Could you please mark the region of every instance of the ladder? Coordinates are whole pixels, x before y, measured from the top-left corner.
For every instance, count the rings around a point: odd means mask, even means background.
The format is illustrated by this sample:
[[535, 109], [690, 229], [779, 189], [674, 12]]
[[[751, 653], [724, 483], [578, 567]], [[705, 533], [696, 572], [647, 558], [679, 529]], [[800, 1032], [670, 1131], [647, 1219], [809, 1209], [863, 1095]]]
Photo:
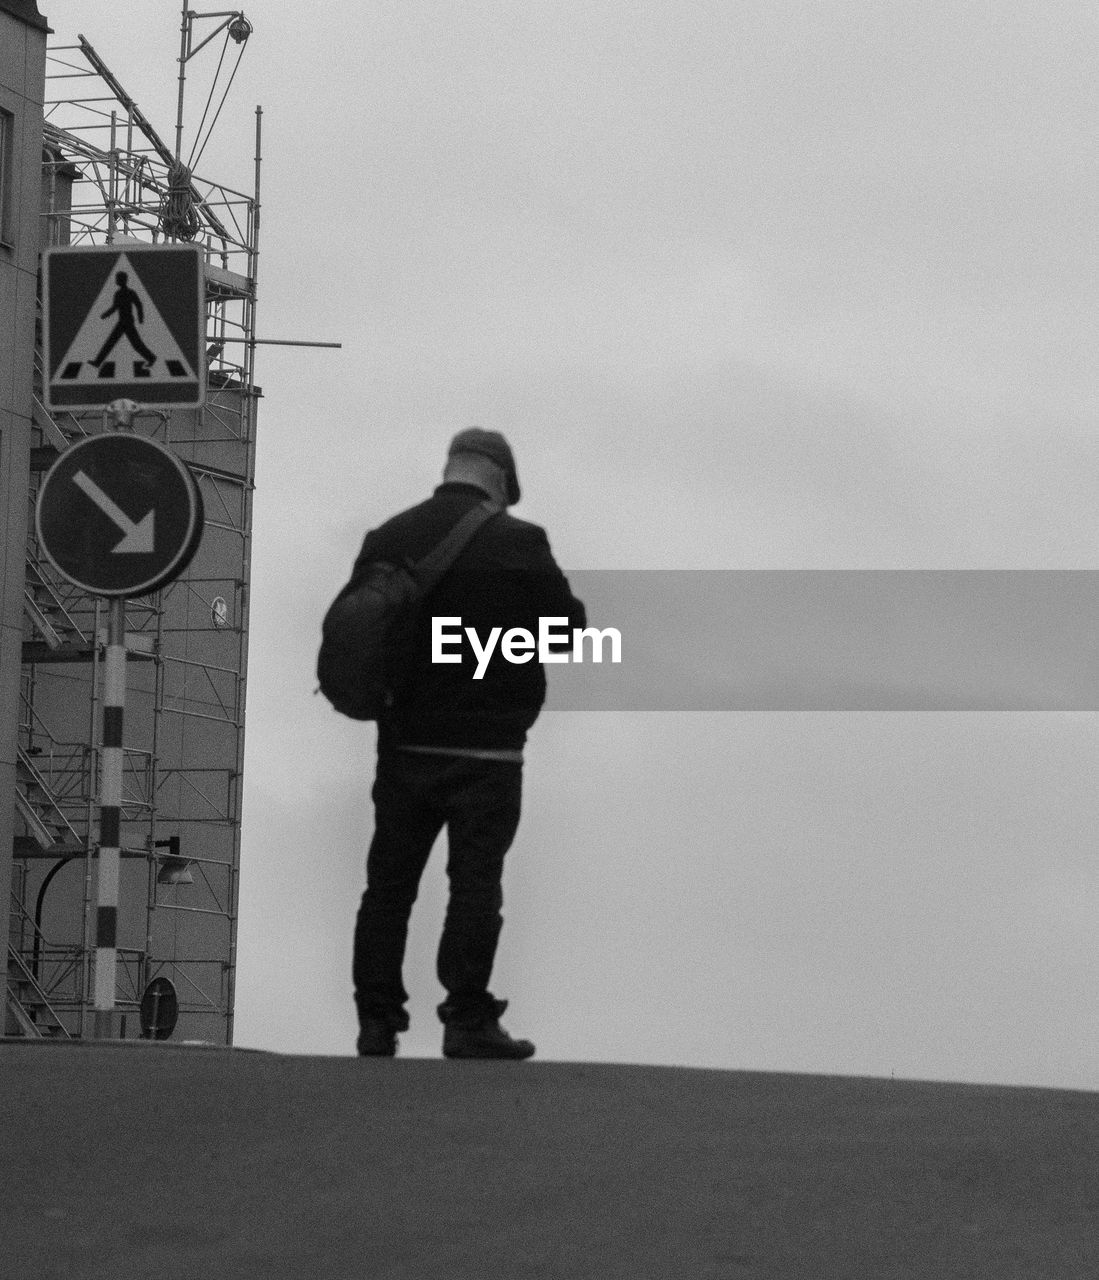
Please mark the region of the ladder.
[[20, 953], [12, 944], [8, 946], [8, 977], [6, 991], [6, 1007], [25, 1038], [73, 1039], [71, 1035], [50, 1003], [45, 993]]

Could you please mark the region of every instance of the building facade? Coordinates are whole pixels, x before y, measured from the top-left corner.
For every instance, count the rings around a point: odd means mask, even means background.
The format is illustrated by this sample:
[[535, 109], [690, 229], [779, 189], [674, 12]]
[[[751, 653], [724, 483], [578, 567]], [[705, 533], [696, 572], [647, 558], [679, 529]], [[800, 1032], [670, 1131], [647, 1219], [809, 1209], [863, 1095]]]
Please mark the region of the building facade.
[[[33, 0], [0, 0], [0, 541], [0, 886], [7, 886], [11, 878], [16, 785], [17, 731], [23, 633], [27, 494], [32, 423], [32, 384], [39, 249], [39, 217], [47, 25]], [[0, 956], [8, 953], [9, 919], [6, 904], [0, 915]]]
[[0, 336], [0, 494], [3, 505], [3, 675], [0, 681], [0, 887], [10, 889], [10, 910], [3, 913], [7, 970], [3, 1034], [10, 1036], [84, 1037], [93, 1034], [100, 783], [107, 605], [65, 579], [39, 544], [32, 513], [42, 477], [69, 445], [116, 426], [101, 408], [50, 413], [45, 406], [39, 261], [42, 250], [185, 240], [203, 246], [206, 402], [201, 409], [137, 409], [131, 428], [170, 448], [191, 470], [203, 498], [204, 522], [200, 547], [182, 577], [153, 593], [125, 602], [126, 696], [114, 1036], [231, 1042], [235, 974], [253, 476], [258, 391], [253, 378], [259, 179], [259, 112], [254, 190], [246, 194], [200, 178], [181, 165], [89, 41], [47, 47], [47, 26], [32, 3], [0, 0], [0, 119], [13, 121], [13, 240], [0, 248], [3, 323], [16, 327]]

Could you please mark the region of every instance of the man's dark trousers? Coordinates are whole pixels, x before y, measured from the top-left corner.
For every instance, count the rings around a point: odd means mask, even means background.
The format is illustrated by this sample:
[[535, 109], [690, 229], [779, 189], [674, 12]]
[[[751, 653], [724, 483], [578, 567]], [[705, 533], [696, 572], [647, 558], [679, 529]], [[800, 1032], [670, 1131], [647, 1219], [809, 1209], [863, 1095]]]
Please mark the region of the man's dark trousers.
[[502, 922], [502, 875], [504, 859], [517, 831], [521, 804], [522, 763], [422, 753], [392, 748], [380, 750], [374, 787], [375, 831], [367, 859], [367, 887], [359, 910], [355, 932], [353, 974], [360, 1018], [377, 1017], [399, 1031], [409, 1027], [402, 967], [411, 910], [431, 848], [444, 824], [448, 831], [449, 902], [437, 960], [438, 978], [447, 992], [445, 1013], [459, 1017], [493, 1014], [497, 1005], [488, 989]]

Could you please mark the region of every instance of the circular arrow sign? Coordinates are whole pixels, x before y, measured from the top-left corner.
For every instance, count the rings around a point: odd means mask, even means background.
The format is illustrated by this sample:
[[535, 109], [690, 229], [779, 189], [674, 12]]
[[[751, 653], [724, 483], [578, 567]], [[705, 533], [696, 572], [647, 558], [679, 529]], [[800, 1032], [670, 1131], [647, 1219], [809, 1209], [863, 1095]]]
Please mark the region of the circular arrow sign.
[[36, 525], [41, 549], [64, 577], [92, 595], [130, 597], [150, 593], [179, 576], [197, 550], [203, 530], [203, 505], [197, 483], [185, 464], [165, 447], [146, 438], [126, 433], [109, 433], [78, 442], [65, 451], [46, 474], [37, 500]]

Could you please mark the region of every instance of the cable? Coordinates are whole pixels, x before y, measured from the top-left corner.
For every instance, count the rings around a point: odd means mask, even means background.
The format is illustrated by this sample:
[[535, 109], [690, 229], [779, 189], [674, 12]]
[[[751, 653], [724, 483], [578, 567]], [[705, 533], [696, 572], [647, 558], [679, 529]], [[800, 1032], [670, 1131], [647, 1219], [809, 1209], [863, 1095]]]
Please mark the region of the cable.
[[191, 170], [181, 162], [173, 162], [168, 169], [168, 192], [161, 204], [160, 217], [161, 229], [166, 236], [187, 241], [193, 240], [201, 225], [195, 209], [191, 186]]
[[211, 104], [229, 41], [229, 37], [227, 33], [219, 57], [219, 62], [212, 79], [209, 92], [200, 122], [195, 134], [195, 139], [190, 157], [187, 162], [188, 167], [193, 170], [195, 166], [195, 152]]
[[[243, 56], [245, 45], [241, 44], [239, 50], [237, 59], [213, 119], [207, 131], [206, 137], [195, 159], [195, 166], [200, 162], [202, 155], [216, 125], [238, 70]], [[210, 92], [212, 97], [213, 87]]]

